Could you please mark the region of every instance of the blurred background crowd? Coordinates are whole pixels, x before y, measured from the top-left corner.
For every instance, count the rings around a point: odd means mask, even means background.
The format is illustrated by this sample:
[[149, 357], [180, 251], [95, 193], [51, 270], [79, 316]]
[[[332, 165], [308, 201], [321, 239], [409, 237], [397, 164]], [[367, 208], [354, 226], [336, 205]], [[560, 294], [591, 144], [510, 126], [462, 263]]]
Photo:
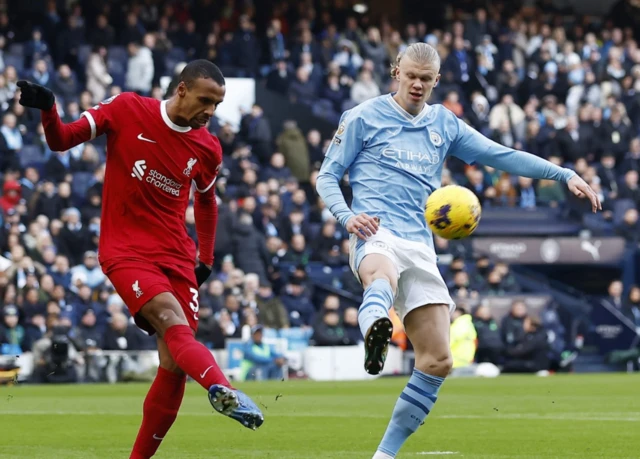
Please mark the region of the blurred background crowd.
[[[0, 167], [2, 188], [0, 246], [0, 342], [34, 354], [36, 365], [44, 365], [54, 336], [67, 336], [80, 361], [83, 350], [153, 350], [156, 342], [132, 325], [125, 306], [101, 271], [97, 259], [106, 142], [103, 137], [63, 152], [51, 152], [45, 141], [39, 114], [17, 104], [16, 81], [22, 77], [49, 87], [56, 95], [60, 114], [66, 123], [78, 119], [83, 110], [123, 90], [161, 99], [170, 95], [181, 67], [191, 59], [206, 58], [219, 65], [226, 77], [256, 78], [257, 84], [335, 125], [342, 111], [397, 87], [388, 69], [405, 46], [422, 40], [436, 47], [442, 59], [441, 80], [430, 103], [441, 103], [485, 135], [502, 144], [527, 151], [576, 170], [599, 193], [605, 211], [590, 216], [585, 203], [570, 198], [561, 184], [514, 177], [487, 167], [469, 166], [450, 158], [443, 173], [443, 184], [456, 183], [469, 187], [486, 207], [558, 208], [560, 217], [578, 222], [594, 234], [623, 236], [630, 245], [639, 243], [640, 93], [639, 5], [634, 0], [617, 2], [607, 17], [570, 16], [547, 1], [450, 1], [413, 20], [397, 21], [368, 14], [359, 2], [340, 0], [259, 1], [169, 0], [48, 2], [39, 14], [21, 15], [17, 7], [0, 2]], [[348, 239], [315, 192], [315, 179], [330, 138], [315, 129], [303, 130], [291, 119], [274, 131], [268, 112], [274, 108], [257, 106], [244, 107], [239, 129], [214, 119], [208, 129], [220, 138], [225, 160], [216, 188], [220, 209], [216, 243], [216, 270], [201, 292], [199, 338], [213, 348], [224, 348], [226, 338], [241, 338], [260, 347], [263, 331], [295, 329], [312, 345], [354, 345], [362, 340], [357, 324], [357, 307], [362, 290], [348, 268]], [[529, 316], [524, 302], [516, 300], [505, 320], [495, 322], [489, 307], [469, 308], [465, 301], [483, 295], [515, 295], [521, 291], [507, 264], [472, 254], [466, 242], [435, 241], [438, 253], [452, 258], [442, 269], [453, 294], [461, 300], [461, 313], [477, 332], [478, 360], [533, 371], [549, 369], [550, 354], [560, 363], [573, 348], [564, 342], [554, 355], [545, 329], [565, 333], [557, 315]], [[617, 306], [640, 327], [638, 289]], [[250, 350], [245, 354], [261, 364], [283, 366], [281, 356], [261, 357]], [[187, 228], [195, 239], [193, 207], [187, 210]], [[393, 341], [404, 348], [408, 346], [399, 326]], [[350, 194], [347, 176], [343, 184], [346, 197]]]

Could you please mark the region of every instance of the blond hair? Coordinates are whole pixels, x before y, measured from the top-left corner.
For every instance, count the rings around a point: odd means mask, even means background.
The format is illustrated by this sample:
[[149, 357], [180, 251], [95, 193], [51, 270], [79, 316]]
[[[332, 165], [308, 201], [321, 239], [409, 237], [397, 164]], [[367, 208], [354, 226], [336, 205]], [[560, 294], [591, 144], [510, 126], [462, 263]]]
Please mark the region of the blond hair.
[[403, 51], [399, 53], [394, 63], [391, 64], [391, 77], [396, 78], [401, 59], [406, 56], [409, 59], [419, 64], [433, 64], [439, 71], [441, 63], [437, 50], [432, 46], [426, 43], [418, 42], [419, 43], [414, 43], [409, 46]]

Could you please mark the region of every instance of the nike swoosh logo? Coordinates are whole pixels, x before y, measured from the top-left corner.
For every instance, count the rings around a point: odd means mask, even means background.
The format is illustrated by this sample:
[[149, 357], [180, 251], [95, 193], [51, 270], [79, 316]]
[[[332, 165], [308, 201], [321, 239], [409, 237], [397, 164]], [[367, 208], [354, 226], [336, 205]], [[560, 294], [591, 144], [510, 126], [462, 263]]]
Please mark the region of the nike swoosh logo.
[[140, 133], [137, 138], [140, 140], [152, 143], [158, 143], [155, 141], [151, 140], [144, 137], [142, 133]]
[[153, 439], [160, 441], [163, 440], [164, 437], [160, 437], [155, 434], [153, 434]]
[[208, 371], [212, 368], [213, 368], [213, 365], [209, 367], [199, 376], [202, 378], [204, 378]]

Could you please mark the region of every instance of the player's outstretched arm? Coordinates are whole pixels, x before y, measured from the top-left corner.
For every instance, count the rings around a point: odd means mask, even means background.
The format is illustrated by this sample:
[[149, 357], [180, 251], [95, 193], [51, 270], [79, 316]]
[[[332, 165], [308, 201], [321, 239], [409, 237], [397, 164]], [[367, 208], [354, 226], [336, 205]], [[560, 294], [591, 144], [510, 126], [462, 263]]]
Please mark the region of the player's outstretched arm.
[[53, 92], [47, 88], [40, 85], [29, 82], [25, 80], [21, 80], [17, 84], [21, 91], [19, 103], [24, 106], [41, 110], [42, 121], [46, 139], [49, 148], [53, 151], [65, 151], [87, 141], [91, 140], [91, 136], [92, 130], [89, 122], [84, 116], [72, 123], [66, 124], [62, 123], [55, 106], [55, 98]]
[[195, 270], [199, 287], [207, 280], [211, 273], [214, 259], [215, 231], [216, 231], [218, 215], [218, 207], [213, 187], [205, 192], [200, 192], [196, 190], [194, 201], [194, 213], [196, 226], [196, 230], [199, 246], [199, 264]]
[[458, 120], [460, 131], [451, 146], [450, 154], [463, 160], [469, 164], [477, 162], [514, 175], [529, 177], [535, 179], [546, 179], [559, 181], [567, 184], [570, 191], [580, 198], [588, 198], [592, 205], [593, 212], [602, 209], [599, 198], [589, 185], [571, 169], [560, 167], [544, 159], [523, 151], [516, 150], [506, 147], [487, 138], [467, 125], [463, 121]]
[[339, 223], [346, 228], [349, 233], [356, 234], [359, 238], [364, 239], [376, 233], [379, 225], [377, 219], [366, 214], [355, 215], [348, 206], [340, 189], [340, 181], [345, 172], [345, 168], [335, 161], [329, 158], [325, 158], [317, 179], [316, 190], [328, 208]]

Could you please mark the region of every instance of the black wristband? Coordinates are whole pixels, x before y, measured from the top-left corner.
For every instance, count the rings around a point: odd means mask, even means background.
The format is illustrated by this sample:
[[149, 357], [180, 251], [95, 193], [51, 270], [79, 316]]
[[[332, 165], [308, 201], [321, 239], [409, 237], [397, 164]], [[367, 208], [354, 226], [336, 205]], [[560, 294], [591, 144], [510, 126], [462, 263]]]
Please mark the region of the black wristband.
[[199, 263], [197, 267], [195, 269], [195, 275], [197, 280], [198, 286], [198, 287], [202, 286], [203, 283], [206, 282], [210, 275], [212, 271], [212, 270], [202, 263]]

